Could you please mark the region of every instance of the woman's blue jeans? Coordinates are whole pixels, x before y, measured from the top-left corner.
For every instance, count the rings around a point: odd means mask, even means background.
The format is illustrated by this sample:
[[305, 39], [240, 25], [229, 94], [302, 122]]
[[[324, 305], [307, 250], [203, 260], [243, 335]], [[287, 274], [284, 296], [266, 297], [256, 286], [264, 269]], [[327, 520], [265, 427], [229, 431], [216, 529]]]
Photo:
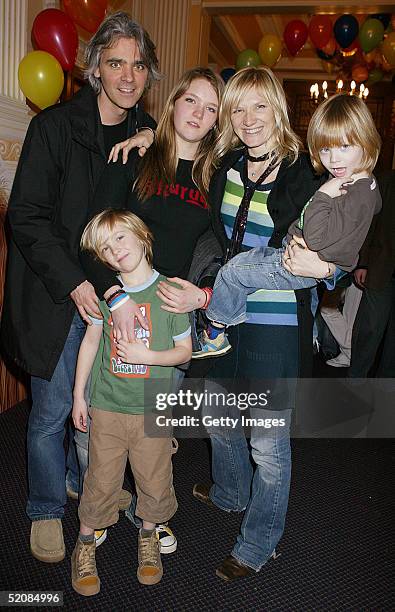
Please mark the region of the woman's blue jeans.
[[[31, 520], [63, 518], [66, 501], [66, 489], [65, 485], [66, 469], [68, 470], [68, 480], [72, 483], [78, 483], [78, 466], [73, 438], [73, 433], [68, 420], [72, 407], [72, 395], [77, 358], [80, 345], [85, 332], [85, 325], [77, 312], [73, 320], [65, 345], [53, 375], [50, 381], [35, 377], [31, 378], [32, 406], [28, 422], [27, 443], [29, 494], [26, 511]], [[66, 461], [64, 446], [65, 431], [69, 429], [69, 450]]]
[[[242, 563], [258, 571], [271, 556], [283, 533], [288, 502], [291, 472], [291, 457], [289, 428], [274, 428], [265, 434], [260, 427], [251, 429], [250, 449], [242, 430], [221, 427], [209, 429], [212, 448], [212, 474], [214, 483], [210, 491], [210, 498], [219, 507], [227, 511], [245, 511], [240, 531], [231, 554]], [[233, 352], [219, 360], [212, 373], [206, 387], [209, 391], [221, 386], [221, 379], [245, 380], [279, 378], [294, 376], [293, 380], [276, 382], [283, 389], [281, 413], [289, 423], [294, 400], [294, 391], [297, 368], [297, 328], [251, 325], [245, 324], [231, 329], [230, 336]], [[240, 417], [239, 409], [231, 406], [222, 406], [220, 414], [235, 418]], [[263, 415], [260, 409], [250, 408], [249, 417], [258, 417]], [[204, 413], [212, 412], [212, 408], [205, 406]], [[278, 405], [272, 417], [278, 417]], [[271, 411], [264, 410], [265, 416]]]

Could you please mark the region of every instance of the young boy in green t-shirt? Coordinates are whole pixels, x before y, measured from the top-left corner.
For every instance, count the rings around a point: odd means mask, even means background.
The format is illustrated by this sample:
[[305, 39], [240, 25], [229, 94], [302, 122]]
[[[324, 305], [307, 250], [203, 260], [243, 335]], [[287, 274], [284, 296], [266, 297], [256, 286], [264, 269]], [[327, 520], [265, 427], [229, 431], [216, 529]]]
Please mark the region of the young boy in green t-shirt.
[[[89, 451], [89, 462], [78, 512], [80, 521], [80, 532], [72, 556], [72, 587], [79, 593], [86, 596], [98, 594], [101, 583], [96, 570], [94, 528], [114, 524], [118, 519], [118, 505], [127, 457], [130, 462], [136, 484], [137, 500], [136, 514], [143, 522], [138, 541], [138, 563], [137, 578], [141, 584], [156, 584], [161, 580], [163, 573], [156, 524], [168, 521], [175, 514], [177, 503], [172, 482], [172, 441], [170, 437], [154, 438], [144, 437], [144, 387], [150, 379], [161, 379], [170, 389], [174, 366], [187, 362], [191, 356], [191, 341], [188, 315], [175, 315], [162, 309], [156, 293], [160, 275], [152, 267], [152, 235], [143, 222], [133, 214], [125, 211], [109, 209], [95, 216], [85, 228], [80, 245], [107, 265], [119, 272], [124, 287], [105, 302], [99, 302], [103, 320], [92, 319], [93, 325], [88, 326], [79, 352], [74, 390], [73, 419], [76, 428], [86, 432], [88, 409], [84, 396], [84, 390], [93, 367], [89, 413], [91, 417]], [[114, 341], [110, 313], [130, 296], [138, 303], [148, 323], [148, 329], [135, 328], [136, 342]]]

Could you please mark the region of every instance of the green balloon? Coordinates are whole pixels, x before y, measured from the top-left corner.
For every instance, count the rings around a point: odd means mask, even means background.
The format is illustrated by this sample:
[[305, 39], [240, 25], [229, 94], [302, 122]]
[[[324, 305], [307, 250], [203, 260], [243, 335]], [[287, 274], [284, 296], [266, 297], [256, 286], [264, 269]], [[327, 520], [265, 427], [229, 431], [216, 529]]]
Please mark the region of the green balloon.
[[251, 49], [244, 49], [238, 56], [236, 62], [236, 66], [237, 70], [246, 67], [257, 66], [261, 64], [260, 58], [258, 54], [255, 50]]
[[368, 80], [368, 84], [372, 84], [376, 82], [378, 82], [382, 79], [384, 75], [383, 71], [378, 68], [373, 68], [369, 73]]
[[372, 50], [382, 41], [384, 33], [384, 27], [381, 21], [377, 19], [370, 18], [365, 21], [360, 28], [359, 34], [359, 38], [362, 50], [365, 52], [369, 52]]

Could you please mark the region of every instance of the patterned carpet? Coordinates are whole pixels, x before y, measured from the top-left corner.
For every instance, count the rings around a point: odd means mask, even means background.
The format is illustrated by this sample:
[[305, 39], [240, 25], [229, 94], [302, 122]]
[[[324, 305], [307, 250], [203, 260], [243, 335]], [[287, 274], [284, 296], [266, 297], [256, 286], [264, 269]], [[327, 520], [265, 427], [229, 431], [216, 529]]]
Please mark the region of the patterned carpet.
[[393, 611], [395, 607], [393, 547], [394, 525], [394, 446], [392, 440], [293, 440], [293, 477], [286, 531], [278, 548], [279, 558], [271, 561], [256, 576], [228, 585], [215, 576], [215, 566], [229, 553], [237, 533], [241, 517], [206, 508], [191, 496], [193, 482], [209, 480], [209, 452], [206, 440], [181, 440], [179, 451], [174, 460], [175, 484], [180, 507], [172, 522], [179, 544], [177, 552], [164, 558], [164, 579], [154, 587], [142, 587], [136, 580], [137, 533], [122, 513], [118, 524], [110, 530], [107, 540], [98, 550], [97, 562], [102, 584], [101, 594], [86, 600], [72, 590], [70, 582], [70, 557], [77, 533], [76, 502], [68, 501], [64, 526], [67, 555], [63, 563], [48, 565], [33, 559], [28, 550], [30, 526], [24, 510], [26, 497], [25, 454], [25, 432], [29, 406], [20, 404], [0, 416], [0, 487], [1, 493], [0, 590], [59, 590], [64, 592], [64, 610], [188, 611], [192, 610], [249, 611]]

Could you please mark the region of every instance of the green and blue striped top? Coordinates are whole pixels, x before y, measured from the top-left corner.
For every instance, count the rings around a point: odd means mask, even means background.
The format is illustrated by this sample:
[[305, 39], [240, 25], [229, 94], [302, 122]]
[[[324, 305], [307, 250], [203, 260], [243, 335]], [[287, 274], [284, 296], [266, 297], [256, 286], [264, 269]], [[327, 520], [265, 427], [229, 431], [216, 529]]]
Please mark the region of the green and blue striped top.
[[[247, 304], [247, 323], [271, 325], [281, 325], [298, 326], [296, 298], [294, 291], [278, 291], [261, 289], [248, 297]], [[267, 208], [267, 201], [273, 183], [267, 183], [257, 187], [253, 195], [248, 213], [247, 224], [242, 246], [244, 251], [248, 250], [254, 247], [266, 247], [272, 234], [274, 225]], [[235, 218], [244, 193], [244, 188], [241, 175], [243, 161], [239, 160], [235, 166], [228, 171], [224, 195], [221, 210], [221, 216], [225, 227], [226, 235], [231, 238]]]

